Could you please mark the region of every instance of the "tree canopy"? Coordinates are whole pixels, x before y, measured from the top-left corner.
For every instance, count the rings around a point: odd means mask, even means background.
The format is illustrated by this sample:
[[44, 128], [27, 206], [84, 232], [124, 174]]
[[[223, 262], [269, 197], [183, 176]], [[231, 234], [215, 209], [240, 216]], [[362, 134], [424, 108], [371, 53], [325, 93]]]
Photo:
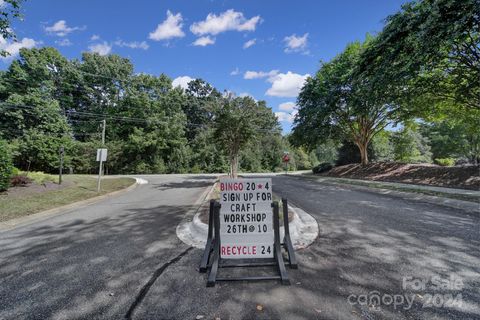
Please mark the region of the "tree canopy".
[[54, 172], [58, 165], [58, 149], [63, 146], [65, 150], [65, 166], [78, 173], [91, 173], [96, 172], [95, 151], [100, 145], [101, 120], [106, 120], [106, 146], [109, 150], [109, 159], [105, 165], [107, 173], [227, 172], [229, 163], [234, 165], [235, 170], [268, 171], [281, 170], [281, 157], [284, 150], [291, 148], [281, 134], [278, 122], [274, 114], [264, 101], [256, 101], [251, 98], [223, 94], [202, 79], [192, 80], [186, 89], [172, 87], [172, 80], [164, 74], [157, 76], [134, 73], [132, 64], [128, 59], [115, 55], [100, 56], [94, 53], [84, 53], [81, 59], [67, 60], [55, 48], [21, 49], [19, 58], [13, 61], [5, 72], [0, 73], [0, 138], [8, 140], [15, 165], [23, 169], [38, 170]]
[[[330, 138], [339, 141], [348, 140], [358, 146], [362, 164], [368, 163], [368, 146], [372, 139], [388, 125], [411, 121], [462, 123], [462, 129], [468, 137], [477, 132], [480, 116], [480, 5], [478, 0], [423, 0], [405, 3], [399, 12], [387, 17], [383, 30], [376, 37], [368, 36], [363, 43], [355, 42], [348, 45], [344, 51], [327, 63], [323, 63], [315, 76], [307, 80], [298, 97], [299, 110], [293, 133], [295, 143], [312, 148]], [[410, 135], [411, 140], [416, 135]]]
[[299, 111], [295, 120], [294, 135], [296, 142], [312, 147], [334, 136], [338, 139], [348, 139], [356, 144], [359, 150], [362, 164], [368, 164], [368, 156], [367, 149], [372, 138], [390, 122], [398, 122], [402, 114], [397, 104], [389, 103], [387, 94], [380, 88], [375, 86], [368, 78], [357, 76], [358, 61], [363, 50], [368, 44], [368, 39], [365, 43], [356, 42], [348, 45], [344, 51], [329, 62], [323, 64], [315, 76], [307, 80], [299, 95], [298, 100]]

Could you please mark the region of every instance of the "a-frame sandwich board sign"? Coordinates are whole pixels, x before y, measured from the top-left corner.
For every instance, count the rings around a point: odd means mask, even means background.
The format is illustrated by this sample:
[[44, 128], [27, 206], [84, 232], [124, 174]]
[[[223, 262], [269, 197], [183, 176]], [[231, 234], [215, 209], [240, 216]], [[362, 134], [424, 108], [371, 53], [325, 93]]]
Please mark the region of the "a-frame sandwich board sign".
[[[220, 203], [213, 201], [213, 225], [214, 235], [213, 239], [209, 237], [199, 271], [206, 270], [209, 260], [211, 247], [213, 251], [208, 277], [207, 286], [214, 286], [216, 281], [263, 280], [281, 280], [282, 284], [289, 284], [288, 278], [281, 250], [279, 226], [279, 209], [278, 202], [272, 202], [271, 179], [220, 179]], [[276, 266], [279, 274], [270, 276], [226, 277], [218, 277], [218, 268], [245, 267], [257, 267], [260, 266]], [[231, 263], [235, 260], [241, 262]]]

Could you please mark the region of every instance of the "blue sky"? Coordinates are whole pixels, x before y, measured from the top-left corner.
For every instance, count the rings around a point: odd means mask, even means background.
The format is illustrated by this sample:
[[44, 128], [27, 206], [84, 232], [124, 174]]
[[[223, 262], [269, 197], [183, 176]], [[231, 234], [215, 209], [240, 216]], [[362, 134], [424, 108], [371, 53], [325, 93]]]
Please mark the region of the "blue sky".
[[[16, 44], [0, 41], [0, 46], [15, 55], [19, 47], [52, 46], [69, 58], [80, 58], [82, 51], [96, 51], [102, 54], [114, 53], [131, 59], [137, 72], [144, 72], [156, 75], [163, 73], [175, 79], [174, 84], [183, 85], [191, 78], [203, 78], [221, 91], [228, 90], [240, 95], [248, 94], [259, 100], [264, 100], [277, 114], [285, 132], [289, 132], [297, 93], [305, 78], [317, 71], [320, 61], [327, 61], [343, 50], [347, 43], [365, 38], [366, 33], [378, 33], [382, 28], [385, 17], [399, 10], [403, 1], [399, 0], [297, 1], [206, 1], [202, 0], [182, 1], [118, 1], [109, 0], [95, 1], [27, 0], [23, 6], [24, 20], [13, 25], [20, 43]], [[2, 59], [1, 68], [6, 69], [13, 58]]]

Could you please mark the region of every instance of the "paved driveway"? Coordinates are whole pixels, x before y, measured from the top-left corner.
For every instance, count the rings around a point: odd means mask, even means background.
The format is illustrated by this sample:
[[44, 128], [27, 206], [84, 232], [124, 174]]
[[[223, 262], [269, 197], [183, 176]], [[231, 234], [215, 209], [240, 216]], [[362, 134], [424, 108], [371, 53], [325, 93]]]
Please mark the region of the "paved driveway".
[[74, 319], [91, 319], [95, 318], [116, 319], [123, 318], [135, 304], [140, 291], [161, 267], [189, 248], [176, 238], [175, 228], [188, 211], [196, 208], [195, 203], [215, 178], [211, 176], [195, 175], [157, 175], [153, 176], [141, 176], [150, 182], [124, 194], [92, 205], [9, 231], [0, 231], [0, 319]]
[[[175, 226], [195, 207], [195, 201], [213, 180], [211, 176], [146, 176], [150, 183], [124, 195], [31, 225], [0, 234], [0, 299], [2, 303], [0, 318], [75, 318], [194, 319], [198, 317], [228, 319], [480, 319], [480, 218], [462, 211], [369, 190], [316, 182], [292, 176], [273, 176], [274, 192], [289, 199], [313, 216], [319, 224], [320, 236], [311, 246], [297, 252], [299, 270], [288, 270], [292, 286], [282, 286], [277, 282], [244, 283], [240, 282], [219, 283], [213, 288], [206, 288], [205, 274], [198, 274], [198, 265], [202, 252], [197, 249], [190, 249], [175, 237]], [[257, 268], [253, 270], [221, 270], [224, 276], [226, 271], [250, 275], [272, 273], [270, 269]], [[437, 290], [432, 281], [445, 285]]]
[[[220, 283], [213, 288], [205, 288], [205, 276], [198, 274], [196, 269], [201, 255], [201, 250], [191, 251], [177, 263], [171, 265], [154, 284], [133, 316], [138, 319], [167, 318], [180, 319], [194, 319], [199, 315], [209, 319], [217, 318], [224, 319], [480, 319], [480, 249], [479, 217], [470, 215], [465, 212], [442, 206], [403, 199], [396, 196], [345, 186], [322, 184], [293, 176], [275, 176], [273, 180], [274, 192], [289, 199], [314, 216], [320, 227], [320, 237], [308, 248], [297, 252], [299, 270], [288, 270], [292, 286], [282, 286], [277, 282], [240, 283], [236, 282]], [[232, 272], [245, 275], [264, 274], [272, 271], [255, 268], [251, 270], [241, 270], [221, 269], [222, 275]], [[433, 276], [435, 281], [442, 283], [451, 277], [458, 287], [451, 289], [435, 290], [431, 281]], [[428, 280], [424, 289], [413, 286], [424, 280]], [[378, 304], [376, 297], [381, 299]]]

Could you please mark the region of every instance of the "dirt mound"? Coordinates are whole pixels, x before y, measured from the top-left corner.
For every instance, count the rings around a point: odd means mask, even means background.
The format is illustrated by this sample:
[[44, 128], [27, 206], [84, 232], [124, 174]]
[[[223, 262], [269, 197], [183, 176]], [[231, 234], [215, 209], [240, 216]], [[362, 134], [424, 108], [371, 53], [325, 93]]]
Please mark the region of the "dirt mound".
[[372, 163], [362, 167], [360, 164], [353, 164], [336, 167], [321, 175], [336, 177], [352, 178], [370, 180], [395, 182], [437, 186], [476, 190], [480, 190], [480, 166], [469, 166], [447, 167], [425, 164], [405, 164], [390, 162], [383, 162], [379, 163]]

